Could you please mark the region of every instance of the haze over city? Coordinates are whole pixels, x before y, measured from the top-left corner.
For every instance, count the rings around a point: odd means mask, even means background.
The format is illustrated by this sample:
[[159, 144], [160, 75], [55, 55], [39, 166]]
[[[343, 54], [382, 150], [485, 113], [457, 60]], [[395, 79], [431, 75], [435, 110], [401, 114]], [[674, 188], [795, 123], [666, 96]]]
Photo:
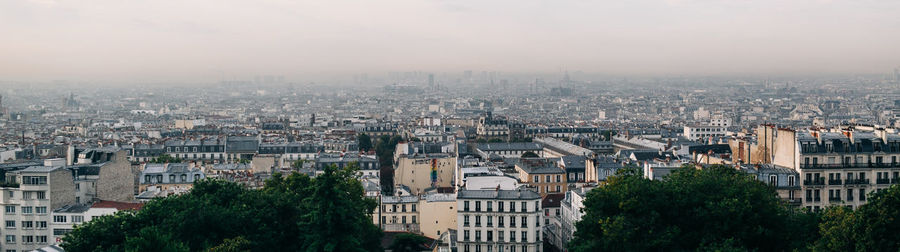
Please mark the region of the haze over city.
[[515, 73], [559, 73], [566, 70], [609, 75], [733, 75], [886, 74], [900, 64], [900, 22], [896, 10], [900, 9], [898, 1], [837, 1], [815, 0], [782, 1], [652, 0], [626, 1], [287, 1], [272, 0], [260, 1], [112, 1], [0, 0], [0, 31], [5, 35], [0, 46], [0, 80], [38, 80], [203, 82], [265, 74], [280, 74], [293, 79], [312, 80], [362, 73], [397, 71], [457, 72], [471, 69]]
[[233, 252], [307, 251], [402, 252], [819, 251], [900, 252], [900, 51], [900, 1], [756, 0], [566, 0], [544, 1], [522, 0], [244, 0], [0, 0], [0, 252], [96, 252], [100, 251]]

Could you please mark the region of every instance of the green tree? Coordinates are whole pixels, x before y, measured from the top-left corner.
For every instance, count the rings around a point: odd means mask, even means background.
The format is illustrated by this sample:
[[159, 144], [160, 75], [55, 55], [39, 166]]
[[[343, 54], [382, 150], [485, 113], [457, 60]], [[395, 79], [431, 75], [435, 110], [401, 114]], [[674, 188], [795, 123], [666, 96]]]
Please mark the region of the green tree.
[[374, 147], [370, 136], [364, 133], [363, 133], [358, 136], [358, 142], [360, 150], [367, 152], [371, 150]]
[[149, 163], [179, 163], [183, 162], [183, 159], [179, 158], [174, 158], [168, 154], [164, 154], [150, 160]]
[[382, 135], [378, 140], [378, 142], [375, 148], [380, 167], [380, 183], [382, 187], [382, 191], [385, 193], [392, 193], [393, 189], [393, 160], [396, 147], [403, 139], [399, 136], [392, 136]]
[[352, 165], [344, 169], [329, 167], [320, 177], [313, 178], [296, 173], [285, 176], [279, 173], [273, 174], [262, 189], [256, 190], [247, 189], [238, 184], [221, 180], [207, 179], [196, 182], [189, 193], [153, 200], [136, 212], [123, 211], [114, 215], [102, 216], [78, 226], [64, 237], [62, 246], [68, 251], [200, 251], [208, 250], [227, 251], [379, 251], [381, 232], [371, 221], [371, 215], [377, 203], [365, 197], [364, 190], [355, 175], [357, 168]]
[[889, 188], [871, 194], [867, 204], [862, 205], [854, 211], [843, 207], [832, 207], [826, 210], [820, 227], [821, 239], [815, 243], [814, 250], [821, 251], [900, 251], [900, 227], [900, 185], [894, 185]]
[[127, 237], [125, 243], [126, 252], [158, 251], [161, 252], [187, 252], [190, 250], [183, 243], [173, 238], [171, 234], [160, 230], [160, 228], [152, 226], [140, 230], [139, 235]]
[[309, 161], [304, 159], [300, 159], [291, 163], [291, 167], [295, 169], [299, 169], [303, 167], [304, 163], [308, 162]]
[[752, 176], [732, 168], [715, 166], [700, 170], [688, 167], [678, 169], [661, 181], [644, 179], [638, 169], [624, 169], [616, 176], [611, 177], [606, 185], [589, 192], [584, 203], [584, 217], [577, 225], [575, 237], [568, 246], [574, 251], [622, 251], [741, 250], [782, 251], [794, 249], [792, 241], [798, 234], [787, 233], [794, 220], [791, 216], [793, 212], [778, 198], [773, 188], [762, 183]]
[[421, 251], [424, 246], [428, 241], [428, 239], [422, 236], [416, 234], [408, 233], [400, 233], [395, 236], [393, 241], [389, 248], [394, 252], [410, 252]]
[[238, 237], [230, 239], [225, 239], [222, 243], [217, 246], [210, 249], [209, 252], [242, 252], [251, 251], [251, 245], [249, 241], [243, 237]]

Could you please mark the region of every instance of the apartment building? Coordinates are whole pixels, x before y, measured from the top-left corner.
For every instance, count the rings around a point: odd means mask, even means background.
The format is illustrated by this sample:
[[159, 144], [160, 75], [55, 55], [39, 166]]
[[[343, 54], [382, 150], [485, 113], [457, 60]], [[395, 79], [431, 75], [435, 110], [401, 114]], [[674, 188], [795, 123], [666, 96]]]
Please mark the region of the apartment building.
[[23, 169], [6, 173], [6, 182], [0, 189], [0, 202], [3, 206], [4, 212], [0, 218], [4, 226], [1, 232], [3, 238], [0, 242], [0, 250], [9, 252], [28, 251], [49, 245], [55, 241], [49, 240], [54, 236], [49, 224], [55, 221], [50, 211], [64, 206], [75, 204], [75, 184], [71, 172], [62, 166], [35, 166]]
[[713, 138], [724, 137], [727, 133], [727, 127], [723, 126], [703, 125], [695, 125], [693, 126], [684, 126], [683, 136], [691, 141], [702, 140]]
[[541, 197], [538, 193], [529, 190], [520, 189], [516, 190], [459, 190], [457, 197], [457, 206], [459, 210], [457, 214], [457, 245], [458, 251], [465, 252], [534, 252], [543, 251]]
[[802, 190], [804, 194], [803, 206], [815, 210], [824, 208], [831, 205], [841, 205], [855, 208], [866, 203], [868, 194], [878, 190], [882, 190], [900, 182], [900, 135], [882, 130], [876, 130], [872, 132], [851, 131], [835, 132], [803, 132], [797, 135], [797, 149], [798, 157], [795, 162], [803, 182]]
[[515, 169], [519, 174], [519, 179], [521, 183], [525, 184], [537, 192], [543, 197], [551, 193], [559, 193], [564, 192], [567, 188], [567, 174], [565, 170], [561, 169], [555, 159], [535, 158], [522, 158], [515, 165]]

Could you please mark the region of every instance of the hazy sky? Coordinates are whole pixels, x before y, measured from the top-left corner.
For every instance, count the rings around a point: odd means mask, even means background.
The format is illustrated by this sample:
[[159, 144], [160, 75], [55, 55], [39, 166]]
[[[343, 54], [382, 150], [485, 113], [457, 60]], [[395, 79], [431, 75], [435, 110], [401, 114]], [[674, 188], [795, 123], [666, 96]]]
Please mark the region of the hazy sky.
[[900, 0], [840, 0], [619, 0], [615, 1], [587, 0], [406, 0], [327, 0], [307, 1], [277, 0], [0, 0], [0, 79], [136, 79], [197, 80], [261, 74], [280, 74], [288, 77], [319, 74], [382, 73], [388, 71], [414, 71], [454, 72], [468, 69], [511, 72], [554, 72], [563, 69], [609, 74], [678, 74], [885, 73], [900, 65]]

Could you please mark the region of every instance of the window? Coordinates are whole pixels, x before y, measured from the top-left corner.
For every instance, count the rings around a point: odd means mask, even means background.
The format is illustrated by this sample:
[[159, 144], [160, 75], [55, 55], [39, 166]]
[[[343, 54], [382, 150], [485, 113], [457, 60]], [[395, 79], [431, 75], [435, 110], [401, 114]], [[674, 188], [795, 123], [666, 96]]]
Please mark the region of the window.
[[6, 206], [5, 209], [5, 213], [8, 214], [15, 214], [16, 210], [15, 212], [16, 207], [14, 206]]
[[788, 186], [791, 186], [792, 187], [796, 185], [795, 176], [791, 175], [790, 175], [788, 177]]
[[15, 228], [16, 226], [15, 221], [6, 221], [5, 223], [5, 227], [8, 228]]
[[545, 175], [545, 183], [547, 183], [551, 182], [551, 175]]
[[492, 201], [488, 201], [487, 204], [487, 212], [491, 212], [493, 207]]
[[75, 223], [79, 223], [83, 222], [83, 216], [78, 215], [74, 215], [73, 217], [72, 215], [72, 222]]
[[47, 243], [47, 236], [36, 236], [37, 243]]
[[80, 191], [80, 185], [81, 184], [77, 183], [75, 185], [75, 191], [78, 192]]
[[25, 214], [32, 214], [33, 212], [33, 207], [29, 206], [23, 206], [22, 208], [21, 206], [22, 213]]
[[526, 216], [522, 216], [521, 219], [521, 227], [523, 227], [523, 228], [527, 227], [527, 218]]
[[536, 174], [533, 178], [533, 182], [535, 183], [539, 183], [539, 176], [537, 175]]
[[34, 236], [22, 236], [22, 242], [26, 244], [33, 243], [34, 241]]
[[475, 210], [476, 212], [480, 212], [481, 210], [481, 201], [476, 201], [475, 204]]
[[407, 218], [406, 216], [402, 216], [402, 222], [400, 223], [406, 224], [407, 222]]
[[775, 186], [773, 185], [777, 185], [777, 175], [770, 175], [769, 178], [769, 184]]
[[521, 202], [521, 212], [526, 212], [527, 210], [527, 202]]
[[487, 222], [486, 220], [487, 227], [492, 227], [493, 225], [493, 216], [486, 216]]
[[8, 196], [9, 198], [13, 198], [14, 196], [14, 191], [8, 191]]
[[402, 204], [404, 205], [401, 205], [401, 210], [402, 212], [406, 212], [407, 211], [406, 204]]
[[47, 212], [47, 207], [35, 207], [35, 213], [38, 214], [46, 214]]
[[503, 202], [498, 202], [498, 212], [503, 212], [504, 210], [504, 206]]
[[36, 224], [37, 228], [40, 229], [46, 229], [47, 227], [47, 222], [45, 221], [37, 221]]
[[469, 215], [464, 215], [463, 218], [464, 216], [463, 226], [469, 226], [470, 221], [469, 220]]
[[37, 193], [36, 191], [37, 199], [42, 200], [46, 199], [46, 192], [44, 191], [37, 191]]
[[464, 238], [463, 237], [464, 241], [468, 241], [470, 237], [470, 234], [468, 230], [463, 230]]
[[475, 233], [475, 240], [477, 241], [481, 241], [481, 232], [480, 230], [476, 230]]
[[475, 219], [475, 225], [476, 227], [480, 227], [481, 225], [481, 216], [477, 216], [476, 214]]
[[200, 180], [200, 175], [198, 174], [194, 174], [194, 181], [196, 181]]
[[515, 202], [509, 202], [509, 211], [511, 212], [515, 212]]
[[556, 175], [556, 182], [561, 182], [561, 175]]
[[469, 201], [464, 201], [464, 211], [467, 212], [469, 211]]
[[487, 231], [486, 235], [487, 241], [493, 241], [493, 231]]
[[58, 215], [54, 216], [54, 222], [57, 223], [63, 223], [67, 222], [67, 216], [61, 215]]
[[412, 216], [411, 219], [411, 223], [417, 223], [417, 219], [416, 216]]
[[6, 243], [15, 243], [16, 241], [15, 236], [13, 235], [6, 235]]
[[510, 227], [515, 227], [516, 225], [516, 220], [515, 216], [510, 216]]
[[24, 229], [33, 229], [34, 227], [34, 223], [31, 221], [22, 221], [21, 223], [21, 227]]
[[527, 242], [527, 231], [522, 231], [521, 234], [521, 241], [523, 242]]
[[411, 205], [411, 210], [412, 212], [416, 212], [416, 205], [414, 204]]
[[32, 200], [33, 198], [34, 192], [30, 191], [24, 191], [23, 194], [23, 199], [26, 200]]
[[170, 174], [169, 178], [169, 182], [172, 183], [176, 182], [175, 178], [177, 177], [173, 174]]
[[510, 242], [515, 242], [516, 240], [516, 233], [514, 231], [510, 231], [510, 236], [509, 234], [510, 240]]
[[34, 185], [43, 185], [47, 184], [47, 177], [45, 176], [23, 176], [23, 184]]
[[498, 227], [504, 227], [504, 221], [505, 217], [503, 216], [499, 216], [498, 219]]

